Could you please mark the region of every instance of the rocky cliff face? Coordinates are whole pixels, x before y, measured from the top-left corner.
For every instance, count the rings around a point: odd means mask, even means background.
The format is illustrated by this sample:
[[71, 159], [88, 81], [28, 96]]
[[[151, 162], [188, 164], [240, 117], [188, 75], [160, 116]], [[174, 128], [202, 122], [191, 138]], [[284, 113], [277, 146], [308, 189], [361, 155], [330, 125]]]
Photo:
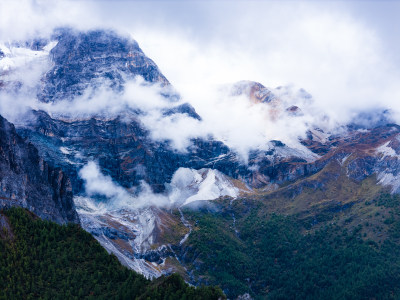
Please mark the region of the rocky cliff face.
[[168, 142], [158, 142], [151, 139], [149, 131], [142, 125], [137, 115], [131, 114], [128, 119], [120, 117], [109, 120], [93, 117], [86, 120], [72, 120], [65, 121], [52, 118], [46, 113], [42, 111], [34, 112], [32, 122], [18, 129], [19, 134], [29, 139], [38, 148], [41, 155], [47, 160], [55, 165], [62, 167], [72, 179], [75, 194], [82, 192], [82, 183], [77, 175], [80, 168], [89, 161], [94, 160], [98, 162], [103, 172], [109, 175], [122, 186], [129, 188], [136, 186], [143, 180], [150, 185], [155, 192], [164, 192], [166, 182], [170, 182], [175, 171], [181, 167], [197, 169], [210, 168], [218, 170], [231, 177], [237, 179], [254, 188], [261, 188], [274, 184], [280, 184], [311, 173], [317, 169], [309, 166], [309, 162], [314, 161], [320, 157], [312, 151], [291, 149], [279, 141], [271, 141], [269, 151], [254, 151], [250, 153], [248, 164], [244, 164], [238, 155], [221, 142], [216, 140], [192, 139], [192, 145], [184, 152], [175, 151]]
[[[51, 118], [48, 114], [41, 111], [34, 113], [35, 119], [31, 124], [19, 129], [19, 133], [27, 138], [37, 146], [41, 154], [46, 159], [63, 168], [72, 178], [75, 193], [83, 192], [82, 183], [77, 174], [80, 168], [89, 161], [93, 160], [98, 162], [103, 172], [109, 175], [122, 186], [129, 188], [136, 186], [143, 180], [149, 184], [155, 192], [162, 192], [165, 188], [164, 184], [170, 181], [175, 171], [180, 167], [200, 168], [210, 166], [213, 159], [231, 151], [220, 142], [196, 140], [188, 153], [181, 153], [174, 151], [167, 142], [156, 142], [151, 139], [148, 132], [139, 121], [135, 115], [131, 115], [128, 122], [119, 117], [109, 120], [95, 118], [67, 122]], [[230, 160], [223, 167], [232, 169], [239, 166], [239, 162]], [[223, 166], [221, 161], [214, 163]]]
[[76, 212], [73, 200], [72, 189], [70, 180], [60, 168], [53, 168], [39, 156], [37, 149], [31, 144], [26, 142], [17, 134], [13, 125], [0, 116], [0, 207], [17, 206], [21, 206], [27, 208], [42, 218], [51, 220], [60, 223], [66, 223], [70, 222], [79, 223], [79, 218]]

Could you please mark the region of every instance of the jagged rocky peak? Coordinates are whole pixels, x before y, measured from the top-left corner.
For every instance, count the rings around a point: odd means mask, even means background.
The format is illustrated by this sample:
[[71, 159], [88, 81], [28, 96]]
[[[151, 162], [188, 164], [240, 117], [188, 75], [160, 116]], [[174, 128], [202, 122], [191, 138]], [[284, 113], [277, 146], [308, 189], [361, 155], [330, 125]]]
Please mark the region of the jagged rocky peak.
[[301, 109], [297, 106], [295, 105], [293, 105], [289, 107], [285, 110], [287, 111], [289, 115], [294, 116], [299, 116], [303, 115], [303, 113]]
[[234, 83], [231, 89], [231, 96], [237, 96], [244, 95], [248, 97], [253, 103], [268, 103], [272, 101], [276, 96], [267, 88], [260, 83], [252, 81], [243, 80], [238, 82]]
[[124, 37], [111, 30], [94, 30], [83, 32], [67, 28], [56, 29], [52, 39], [58, 42], [50, 52], [50, 58], [54, 65], [44, 76], [42, 80], [42, 86], [37, 96], [41, 101], [50, 102], [65, 99], [71, 99], [82, 94], [87, 89], [107, 86], [116, 91], [122, 90], [126, 80], [139, 76], [143, 77], [146, 82], [159, 84], [165, 87], [165, 95], [171, 97], [178, 97], [171, 87], [168, 81], [154, 62], [145, 55], [136, 41], [129, 37]]
[[239, 96], [243, 95], [249, 99], [251, 103], [255, 104], [260, 103], [265, 103], [269, 105], [270, 109], [270, 116], [272, 120], [278, 119], [281, 114], [286, 114], [293, 117], [303, 116], [303, 112], [300, 107], [292, 103], [297, 103], [299, 99], [309, 101], [313, 98], [311, 95], [303, 89], [294, 90], [292, 86], [278, 87], [271, 90], [260, 83], [252, 81], [243, 80], [235, 83], [230, 87], [229, 94], [231, 96]]
[[197, 113], [193, 107], [188, 103], [184, 103], [168, 109], [164, 109], [163, 111], [163, 115], [166, 116], [170, 116], [176, 114], [185, 114], [195, 119], [200, 120], [201, 120], [201, 118]]
[[79, 218], [75, 209], [73, 198], [71, 183], [69, 179], [60, 168], [54, 168], [49, 165], [39, 156], [38, 151], [33, 145], [24, 141], [16, 132], [14, 126], [5, 119], [0, 116], [0, 208], [12, 206], [19, 206], [27, 208], [42, 218], [51, 220], [60, 223], [66, 223], [70, 222], [79, 223]]

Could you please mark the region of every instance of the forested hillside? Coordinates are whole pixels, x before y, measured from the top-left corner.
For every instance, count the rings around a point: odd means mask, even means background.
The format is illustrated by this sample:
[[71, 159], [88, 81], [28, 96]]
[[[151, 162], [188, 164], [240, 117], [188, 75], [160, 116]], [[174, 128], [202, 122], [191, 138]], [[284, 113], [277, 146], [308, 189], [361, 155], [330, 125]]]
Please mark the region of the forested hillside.
[[168, 277], [161, 277], [153, 281], [148, 280], [144, 277], [121, 265], [115, 256], [108, 254], [93, 237], [78, 226], [70, 224], [61, 226], [53, 222], [41, 220], [31, 213], [21, 208], [12, 208], [0, 214], [0, 299], [226, 299], [219, 288], [209, 287], [194, 288], [186, 284], [180, 276], [175, 274]]
[[[193, 224], [193, 229], [186, 246], [180, 254], [185, 260], [189, 270], [209, 284], [219, 284], [230, 299], [248, 292], [256, 299], [400, 299], [400, 197], [381, 192], [366, 199], [347, 206], [337, 204], [323, 210], [314, 210], [308, 213], [316, 215], [274, 213], [271, 208], [267, 208], [265, 200], [243, 199], [232, 202], [228, 199], [217, 201], [196, 211], [187, 209], [183, 211], [187, 220]], [[289, 204], [297, 200], [292, 199], [285, 202]], [[285, 205], [281, 199], [281, 207]], [[338, 197], [344, 196], [339, 193]]]

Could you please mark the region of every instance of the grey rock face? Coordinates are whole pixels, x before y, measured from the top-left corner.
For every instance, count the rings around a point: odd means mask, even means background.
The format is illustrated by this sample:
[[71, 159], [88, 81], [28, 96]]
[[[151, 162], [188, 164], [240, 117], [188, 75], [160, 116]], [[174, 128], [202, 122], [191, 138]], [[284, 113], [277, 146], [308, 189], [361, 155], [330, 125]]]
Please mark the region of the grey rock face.
[[[193, 139], [192, 144], [185, 153], [174, 151], [167, 142], [157, 142], [152, 140], [149, 133], [141, 124], [139, 120], [132, 115], [129, 122], [120, 118], [109, 120], [103, 120], [94, 118], [67, 122], [54, 119], [44, 112], [40, 111], [34, 113], [35, 117], [34, 121], [26, 127], [17, 129], [20, 135], [29, 139], [39, 150], [40, 155], [54, 165], [62, 168], [72, 180], [73, 190], [75, 194], [83, 192], [83, 184], [78, 175], [79, 169], [89, 161], [94, 160], [98, 162], [103, 172], [111, 177], [121, 185], [127, 188], [138, 186], [142, 180], [148, 183], [155, 192], [162, 192], [165, 188], [165, 183], [169, 182], [177, 169], [183, 167], [196, 169], [207, 168], [216, 169], [233, 178], [243, 180], [250, 186], [258, 188], [271, 183], [282, 183], [315, 172], [324, 166], [309, 165], [305, 160], [294, 157], [279, 158], [275, 152], [285, 145], [276, 145], [276, 150], [264, 151], [253, 151], [249, 158], [249, 165], [245, 165], [234, 152], [221, 142], [213, 140]], [[260, 166], [257, 170], [250, 169], [252, 165]]]
[[42, 81], [42, 85], [37, 97], [42, 101], [47, 102], [53, 102], [62, 99], [71, 99], [82, 94], [89, 87], [95, 88], [101, 85], [106, 85], [116, 91], [122, 90], [126, 79], [132, 78], [138, 75], [142, 76], [146, 81], [153, 83], [159, 83], [163, 86], [169, 85], [168, 81], [162, 74], [155, 63], [145, 55], [134, 40], [122, 37], [111, 31], [101, 30], [82, 32], [77, 32], [71, 29], [64, 29], [56, 30], [53, 38], [59, 43], [51, 50], [50, 55], [54, 66], [45, 75]]
[[40, 157], [36, 148], [31, 144], [24, 141], [16, 132], [14, 126], [5, 119], [0, 116], [0, 207], [19, 206], [27, 208], [43, 219], [48, 219], [60, 223], [66, 223], [70, 222], [79, 223], [79, 218], [75, 210], [72, 194], [72, 189], [70, 180], [60, 168], [54, 168], [50, 166]]
[[74, 192], [78, 193], [82, 191], [82, 183], [78, 175], [79, 169], [90, 160], [94, 160], [98, 162], [103, 172], [109, 175], [121, 185], [128, 188], [139, 185], [141, 180], [147, 181], [155, 192], [162, 192], [165, 188], [164, 184], [169, 181], [176, 170], [180, 167], [188, 167], [198, 169], [205, 167], [212, 167], [224, 170], [228, 173], [233, 173], [239, 168], [239, 164], [234, 155], [215, 161], [216, 157], [226, 154], [231, 154], [229, 148], [222, 143], [214, 141], [194, 140], [193, 144], [187, 153], [180, 153], [173, 150], [167, 142], [155, 142], [149, 137], [149, 133], [136, 118], [132, 117], [128, 122], [119, 118], [108, 120], [91, 119], [68, 122], [53, 119], [46, 113], [40, 111], [34, 113], [36, 117], [32, 124], [18, 130], [21, 135], [27, 138], [39, 148], [40, 155], [53, 164], [62, 168], [72, 180]]

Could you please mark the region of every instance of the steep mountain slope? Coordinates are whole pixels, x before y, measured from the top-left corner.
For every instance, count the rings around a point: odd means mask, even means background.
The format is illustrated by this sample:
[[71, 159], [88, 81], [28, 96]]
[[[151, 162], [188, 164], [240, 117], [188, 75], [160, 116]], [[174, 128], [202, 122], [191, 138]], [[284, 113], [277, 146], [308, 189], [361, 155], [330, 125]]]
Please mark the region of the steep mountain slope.
[[66, 223], [70, 222], [79, 223], [79, 218], [76, 212], [73, 197], [71, 183], [69, 179], [60, 168], [56, 168], [49, 166], [47, 162], [40, 157], [36, 148], [31, 144], [26, 142], [17, 134], [13, 125], [0, 116], [0, 207], [19, 206], [27, 208], [42, 218], [52, 220], [59, 223]]
[[[29, 140], [37, 146], [43, 157], [63, 167], [74, 179], [74, 192], [82, 192], [82, 186], [77, 175], [79, 169], [90, 160], [97, 160], [103, 171], [123, 186], [129, 188], [139, 185], [142, 180], [148, 183], [156, 192], [164, 191], [164, 183], [170, 181], [175, 171], [180, 167], [201, 168], [209, 166], [215, 158], [225, 154], [230, 154], [230, 150], [220, 142], [196, 140], [189, 154], [176, 152], [169, 146], [168, 142], [155, 142], [149, 137], [149, 133], [140, 122], [135, 114], [129, 116], [129, 122], [125, 118], [119, 117], [109, 120], [93, 117], [87, 120], [80, 120], [66, 121], [53, 119], [46, 113], [40, 111], [34, 113], [36, 117], [33, 122], [22, 127], [18, 131], [22, 136], [29, 137]], [[238, 159], [232, 154], [233, 158], [229, 159], [224, 163], [222, 159], [215, 164], [227, 169], [239, 168]]]

